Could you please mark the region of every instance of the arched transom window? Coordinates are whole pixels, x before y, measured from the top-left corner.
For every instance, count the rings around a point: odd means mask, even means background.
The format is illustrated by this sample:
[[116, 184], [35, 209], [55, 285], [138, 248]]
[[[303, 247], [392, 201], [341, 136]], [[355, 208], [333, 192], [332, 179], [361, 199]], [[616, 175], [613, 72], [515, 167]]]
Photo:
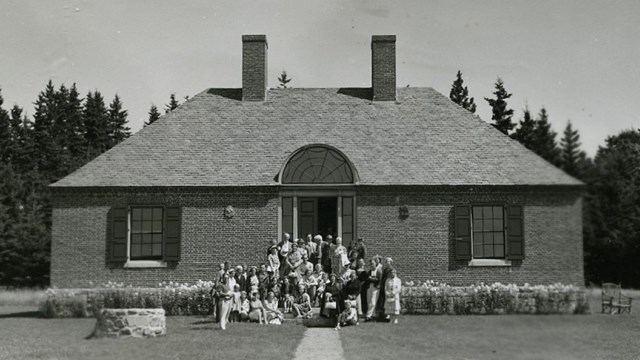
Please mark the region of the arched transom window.
[[311, 146], [300, 149], [292, 156], [286, 165], [282, 173], [281, 180], [281, 184], [343, 184], [354, 183], [354, 173], [349, 163], [342, 154], [335, 150], [324, 146]]

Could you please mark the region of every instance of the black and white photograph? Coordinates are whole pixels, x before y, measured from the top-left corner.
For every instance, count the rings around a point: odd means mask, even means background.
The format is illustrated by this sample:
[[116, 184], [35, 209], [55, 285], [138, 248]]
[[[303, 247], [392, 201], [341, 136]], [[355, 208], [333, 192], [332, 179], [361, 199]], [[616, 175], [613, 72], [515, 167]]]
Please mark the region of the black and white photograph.
[[0, 359], [190, 359], [330, 360], [415, 359], [472, 360], [497, 359], [640, 359], [640, 120], [636, 104], [640, 89], [640, 1], [411, 0], [404, 1], [170, 0], [0, 0]]

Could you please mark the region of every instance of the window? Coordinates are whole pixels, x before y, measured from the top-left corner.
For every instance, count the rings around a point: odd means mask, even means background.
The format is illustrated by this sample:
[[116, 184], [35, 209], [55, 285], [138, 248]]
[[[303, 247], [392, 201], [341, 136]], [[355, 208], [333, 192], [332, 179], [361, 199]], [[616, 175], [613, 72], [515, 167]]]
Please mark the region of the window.
[[473, 258], [478, 259], [501, 259], [505, 257], [505, 234], [504, 211], [503, 206], [472, 206], [472, 230]]
[[524, 222], [524, 216], [523, 205], [507, 205], [479, 204], [477, 205], [459, 205], [454, 207], [453, 212], [454, 217], [453, 230], [455, 237], [453, 241], [455, 260], [470, 260], [469, 266], [510, 266], [510, 260], [521, 260], [525, 259]]
[[120, 262], [133, 267], [158, 265], [159, 262], [179, 261], [180, 255], [181, 225], [181, 208], [177, 207], [151, 206], [132, 206], [127, 208], [112, 208], [111, 213], [111, 235], [108, 256], [108, 260], [112, 262]]
[[350, 165], [343, 155], [337, 151], [324, 146], [310, 146], [298, 150], [289, 160], [281, 173], [281, 184], [349, 184], [354, 183], [354, 174]]
[[162, 259], [163, 231], [163, 207], [151, 207], [139, 208], [135, 207], [131, 209], [131, 218], [130, 222], [131, 226], [129, 252], [130, 256], [130, 260], [157, 260]]

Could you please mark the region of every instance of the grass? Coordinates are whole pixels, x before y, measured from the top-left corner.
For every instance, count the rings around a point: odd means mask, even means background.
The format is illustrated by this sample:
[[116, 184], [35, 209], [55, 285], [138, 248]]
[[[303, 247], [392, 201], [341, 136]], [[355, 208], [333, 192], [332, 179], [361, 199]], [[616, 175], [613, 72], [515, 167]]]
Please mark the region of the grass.
[[[346, 360], [371, 359], [619, 359], [640, 359], [640, 349], [637, 338], [640, 333], [640, 291], [625, 290], [624, 294], [634, 297], [634, 313], [630, 315], [609, 315], [600, 313], [600, 291], [596, 289], [590, 291], [592, 315], [402, 316], [398, 325], [362, 323], [359, 327], [348, 327], [341, 330], [340, 335]], [[85, 339], [93, 330], [95, 319], [40, 319], [36, 305], [16, 306], [0, 305], [0, 359], [101, 359], [124, 358], [185, 359], [292, 359], [305, 330], [301, 325], [263, 326], [255, 324], [230, 324], [228, 331], [222, 331], [205, 316], [179, 316], [167, 317], [167, 337], [151, 339]], [[1, 304], [24, 301], [28, 302], [36, 297], [12, 291], [10, 296], [0, 293]]]
[[342, 330], [341, 337], [346, 358], [350, 360], [371, 359], [371, 344], [375, 344], [375, 358], [388, 359], [590, 359], [640, 359], [640, 350], [638, 336], [640, 332], [640, 291], [624, 291], [625, 295], [635, 297], [637, 307], [632, 315], [609, 315], [600, 313], [600, 289], [590, 291], [591, 315], [541, 315], [453, 316], [402, 316], [398, 325], [384, 324], [362, 324], [358, 327], [348, 327]]
[[304, 332], [304, 328], [299, 325], [268, 326], [248, 323], [230, 324], [226, 331], [220, 330], [209, 318], [198, 316], [179, 316], [167, 317], [167, 336], [142, 340], [130, 338], [118, 339], [85, 339], [92, 332], [96, 319], [45, 319], [39, 318], [32, 307], [0, 307], [0, 359], [125, 359], [239, 359], [252, 358], [281, 360], [292, 359], [296, 348]]

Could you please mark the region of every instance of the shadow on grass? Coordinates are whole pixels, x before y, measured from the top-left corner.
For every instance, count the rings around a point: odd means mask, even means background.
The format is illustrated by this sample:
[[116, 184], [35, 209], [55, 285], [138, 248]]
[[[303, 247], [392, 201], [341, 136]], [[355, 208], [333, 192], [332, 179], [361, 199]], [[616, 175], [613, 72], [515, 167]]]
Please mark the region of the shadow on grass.
[[0, 319], [7, 318], [41, 318], [42, 314], [38, 311], [23, 311], [21, 312], [17, 312], [4, 314], [0, 314]]
[[216, 323], [212, 320], [200, 320], [202, 321], [198, 321], [190, 323], [190, 325], [196, 325], [208, 324], [212, 324]]

